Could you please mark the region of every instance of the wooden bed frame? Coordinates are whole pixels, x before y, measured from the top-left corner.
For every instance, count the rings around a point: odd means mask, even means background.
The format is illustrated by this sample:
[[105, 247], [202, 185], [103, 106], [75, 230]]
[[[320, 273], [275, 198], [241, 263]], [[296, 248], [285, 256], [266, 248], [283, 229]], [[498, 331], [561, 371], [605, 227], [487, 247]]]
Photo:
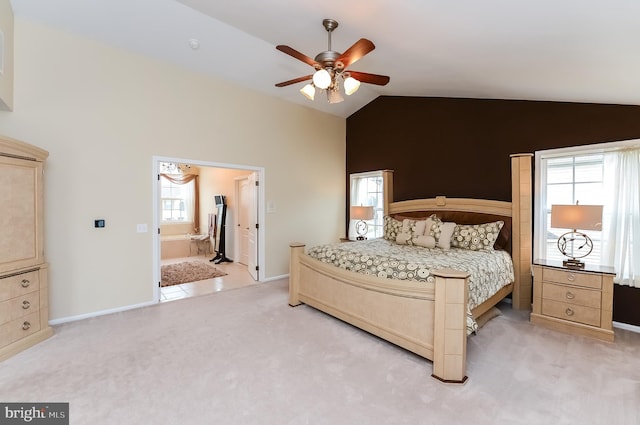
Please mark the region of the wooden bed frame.
[[[466, 312], [468, 273], [450, 269], [432, 271], [436, 278], [434, 284], [388, 279], [351, 272], [317, 260], [305, 254], [305, 244], [291, 243], [289, 305], [294, 306], [304, 303], [433, 361], [433, 377], [448, 383], [466, 383]], [[385, 215], [405, 217], [425, 217], [427, 213], [472, 215], [479, 214], [480, 220], [490, 217], [504, 219], [506, 224], [500, 237], [505, 233], [510, 244], [516, 280], [472, 311], [475, 319], [486, 312], [511, 292], [513, 309], [531, 309], [531, 158], [531, 154], [512, 155], [512, 202], [471, 199], [448, 199], [444, 197], [429, 199], [393, 202], [385, 206]], [[386, 199], [392, 200], [392, 171], [386, 171], [385, 176]]]

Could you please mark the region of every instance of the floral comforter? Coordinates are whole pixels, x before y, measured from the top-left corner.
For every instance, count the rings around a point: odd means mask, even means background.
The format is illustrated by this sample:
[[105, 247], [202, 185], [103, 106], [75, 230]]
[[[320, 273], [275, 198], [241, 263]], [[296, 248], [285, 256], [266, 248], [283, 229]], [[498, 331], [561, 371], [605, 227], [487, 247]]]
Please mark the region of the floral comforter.
[[477, 326], [469, 311], [487, 300], [501, 288], [514, 280], [514, 273], [512, 259], [508, 253], [501, 250], [477, 251], [455, 248], [448, 250], [437, 248], [428, 248], [412, 245], [402, 245], [383, 239], [368, 240], [317, 246], [309, 249], [308, 255], [323, 262], [332, 264], [338, 267], [359, 273], [400, 280], [409, 280], [423, 282], [434, 282], [435, 278], [430, 271], [435, 269], [448, 268], [470, 272], [467, 328], [469, 333], [477, 331]]

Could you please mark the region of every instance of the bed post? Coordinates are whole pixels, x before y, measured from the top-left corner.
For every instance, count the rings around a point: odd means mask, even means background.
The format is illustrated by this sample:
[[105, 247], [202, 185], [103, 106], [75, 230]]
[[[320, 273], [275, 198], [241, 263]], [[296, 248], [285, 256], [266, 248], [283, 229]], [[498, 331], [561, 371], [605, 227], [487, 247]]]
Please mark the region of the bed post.
[[389, 215], [389, 204], [394, 202], [393, 195], [393, 170], [383, 170], [382, 172], [384, 193], [383, 196], [384, 201], [383, 212], [383, 216]]
[[532, 153], [511, 155], [512, 167], [512, 255], [515, 278], [512, 296], [512, 307], [517, 310], [530, 310], [532, 299], [532, 279], [531, 274], [532, 252]]
[[299, 256], [304, 253], [305, 244], [296, 242], [290, 244], [290, 263], [289, 286], [289, 306], [296, 306], [301, 304], [299, 297], [299, 291], [300, 269]]
[[446, 383], [465, 383], [468, 378], [466, 374], [466, 352], [467, 338], [466, 325], [469, 273], [449, 269], [433, 270], [436, 279], [435, 284], [434, 336], [433, 351], [433, 370], [432, 377]]

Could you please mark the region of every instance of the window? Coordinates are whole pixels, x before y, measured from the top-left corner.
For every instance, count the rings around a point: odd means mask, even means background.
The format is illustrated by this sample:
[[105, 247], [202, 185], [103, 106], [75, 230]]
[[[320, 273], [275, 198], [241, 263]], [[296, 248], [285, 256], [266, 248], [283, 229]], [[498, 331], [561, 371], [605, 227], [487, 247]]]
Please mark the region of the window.
[[[374, 206], [374, 219], [365, 221], [368, 224], [367, 239], [383, 237], [384, 192], [384, 182], [383, 171], [375, 171], [371, 172], [350, 174], [350, 206]], [[354, 227], [354, 220], [350, 220], [349, 225], [349, 239], [355, 239], [356, 234]]]
[[161, 177], [161, 188], [162, 222], [179, 222], [183, 223], [188, 222], [189, 213], [188, 208], [189, 189], [193, 190], [192, 185], [188, 184], [184, 185], [179, 185], [174, 183], [163, 177]]
[[194, 223], [194, 227], [198, 227], [196, 222], [197, 220], [197, 175], [191, 174], [192, 170], [190, 165], [165, 162], [159, 162], [159, 168], [161, 172], [159, 175], [161, 187], [160, 193], [161, 211], [161, 219], [164, 224], [178, 223], [183, 224], [190, 223]]
[[[594, 154], [573, 155], [548, 158], [541, 158], [540, 166], [546, 177], [546, 184], [541, 193], [545, 194], [545, 202], [539, 210], [544, 214], [544, 224], [541, 228], [545, 230], [541, 235], [542, 252], [537, 257], [553, 260], [561, 260], [565, 259], [558, 249], [557, 244], [559, 236], [573, 229], [556, 229], [550, 227], [551, 206], [555, 204], [574, 204], [578, 202], [583, 205], [602, 205], [604, 201], [603, 186], [603, 171], [604, 157], [602, 153]], [[601, 249], [601, 232], [594, 232], [584, 231], [593, 240], [593, 252], [582, 261], [602, 264]]]
[[541, 259], [560, 260], [566, 259], [558, 250], [557, 243], [559, 236], [572, 229], [555, 229], [550, 226], [551, 205], [558, 204], [603, 205], [602, 231], [583, 231], [593, 240], [593, 252], [581, 260], [588, 264], [611, 266], [616, 270], [616, 283], [640, 287], [640, 187], [640, 140], [621, 142], [536, 152], [536, 176], [534, 256]]

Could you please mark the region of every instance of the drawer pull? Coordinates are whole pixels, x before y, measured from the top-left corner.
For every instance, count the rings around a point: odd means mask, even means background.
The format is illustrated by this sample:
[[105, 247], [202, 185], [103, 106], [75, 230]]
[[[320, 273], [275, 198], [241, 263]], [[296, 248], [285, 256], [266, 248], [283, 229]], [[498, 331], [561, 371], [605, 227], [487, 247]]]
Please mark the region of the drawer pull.
[[568, 291], [567, 290], [566, 297], [567, 299], [572, 300], [576, 297], [575, 296], [572, 292]]
[[574, 311], [570, 308], [567, 308], [565, 311], [566, 315], [568, 316], [572, 316], [574, 315]]
[[24, 309], [28, 309], [30, 306], [30, 302], [28, 300], [24, 300], [22, 304], [22, 308]]
[[26, 331], [27, 330], [29, 330], [31, 326], [30, 322], [26, 321], [24, 323], [23, 321], [22, 329]]
[[21, 282], [21, 286], [24, 288], [25, 288], [29, 287], [31, 282], [27, 279], [23, 279]]
[[567, 280], [571, 282], [574, 282], [575, 280], [575, 275], [573, 273], [569, 273], [567, 276]]

